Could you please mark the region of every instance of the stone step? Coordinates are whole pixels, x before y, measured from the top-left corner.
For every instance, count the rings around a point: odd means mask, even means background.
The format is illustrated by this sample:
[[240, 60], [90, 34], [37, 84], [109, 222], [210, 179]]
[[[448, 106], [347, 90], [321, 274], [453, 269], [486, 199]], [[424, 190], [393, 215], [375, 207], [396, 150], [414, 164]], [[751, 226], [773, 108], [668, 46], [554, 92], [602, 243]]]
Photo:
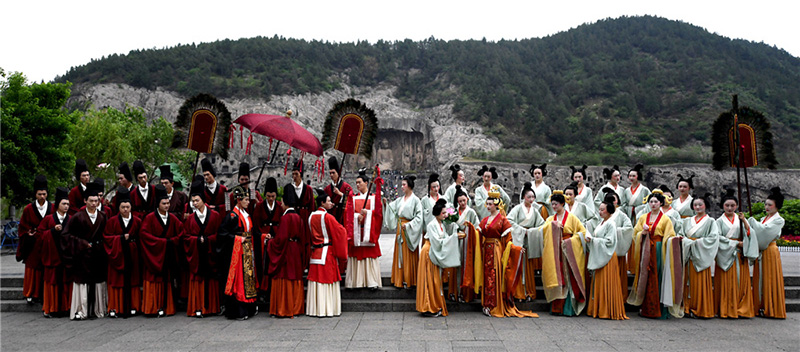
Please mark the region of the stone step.
[[0, 287], [22, 287], [23, 285], [23, 276], [21, 275], [7, 275], [9, 276], [3, 275], [5, 276], [0, 277]]
[[0, 290], [0, 301], [17, 300], [24, 300], [25, 298], [23, 294], [23, 290], [22, 287], [2, 287]]

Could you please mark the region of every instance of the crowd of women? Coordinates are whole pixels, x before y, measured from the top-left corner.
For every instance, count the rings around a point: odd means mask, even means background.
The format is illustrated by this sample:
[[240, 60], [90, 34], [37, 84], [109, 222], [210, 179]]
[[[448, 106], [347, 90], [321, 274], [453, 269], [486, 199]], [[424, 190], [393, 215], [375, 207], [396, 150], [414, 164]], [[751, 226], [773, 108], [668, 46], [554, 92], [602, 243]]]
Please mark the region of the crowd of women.
[[[627, 172], [630, 187], [620, 185], [621, 172], [617, 166], [603, 171], [608, 182], [595, 193], [584, 183], [586, 166], [572, 169], [572, 182], [562, 189], [552, 190], [545, 181], [546, 165], [531, 165], [532, 182], [526, 183], [520, 195], [519, 204], [510, 208], [511, 199], [501, 186], [492, 181], [498, 177], [495, 169], [484, 166], [476, 173], [483, 181], [471, 195], [464, 187], [467, 177], [458, 164], [450, 167], [452, 183], [442, 195], [440, 177], [434, 173], [427, 181], [427, 196], [420, 200], [413, 194], [414, 176], [405, 177], [402, 184], [404, 195], [388, 205], [384, 219], [386, 227], [397, 228], [395, 258], [392, 268], [392, 283], [399, 287], [417, 286], [417, 311], [433, 315], [447, 315], [446, 299], [468, 302], [479, 296], [485, 315], [527, 317], [537, 314], [516, 309], [515, 302], [536, 299], [538, 275], [552, 315], [577, 316], [585, 310], [587, 315], [608, 319], [627, 319], [625, 304], [637, 306], [642, 317], [665, 319], [669, 317], [730, 318], [763, 316], [773, 318], [785, 318], [785, 302], [781, 261], [776, 241], [785, 222], [779, 212], [784, 200], [779, 188], [773, 188], [765, 201], [766, 216], [761, 219], [747, 218], [740, 212], [738, 199], [731, 190], [724, 190], [715, 205], [710, 194], [692, 196], [693, 178], [678, 175], [676, 196], [666, 184], [652, 190], [642, 184], [643, 166], [637, 165]], [[707, 214], [714, 205], [725, 210], [720, 218], [714, 219]], [[629, 291], [629, 274], [633, 279]]]

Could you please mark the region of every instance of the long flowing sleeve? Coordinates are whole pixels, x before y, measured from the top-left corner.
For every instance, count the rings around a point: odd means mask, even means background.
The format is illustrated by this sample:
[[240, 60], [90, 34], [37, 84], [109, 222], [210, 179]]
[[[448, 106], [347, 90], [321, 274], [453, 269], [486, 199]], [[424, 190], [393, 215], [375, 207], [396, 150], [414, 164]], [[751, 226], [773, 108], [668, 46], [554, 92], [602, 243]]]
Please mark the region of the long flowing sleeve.
[[391, 202], [387, 203], [387, 205], [383, 212], [383, 226], [391, 230], [395, 230], [397, 226], [397, 222], [399, 217], [398, 213], [400, 205], [402, 201], [402, 196], [398, 198]]
[[599, 225], [596, 229], [591, 241], [588, 244], [590, 254], [588, 258], [588, 263], [587, 268], [590, 270], [596, 270], [604, 267], [615, 253], [617, 242], [617, 238], [616, 223], [610, 219], [603, 224]]
[[693, 240], [686, 241], [682, 241], [684, 257], [684, 263], [691, 259], [697, 271], [701, 271], [706, 269], [713, 265], [719, 245], [720, 230], [715, 220], [709, 219], [698, 229], [692, 233], [692, 223], [695, 217], [685, 218], [683, 224], [683, 237]]
[[459, 267], [461, 264], [458, 241], [458, 237], [451, 232], [443, 231], [439, 226], [438, 221], [434, 221], [428, 224], [425, 238], [430, 241], [430, 245], [429, 256], [432, 263], [441, 268]]
[[615, 249], [617, 256], [622, 256], [626, 255], [630, 248], [633, 240], [633, 236], [634, 230], [630, 218], [624, 214], [619, 214], [615, 213], [617, 240], [617, 245]]
[[776, 240], [781, 234], [782, 229], [785, 225], [785, 221], [779, 214], [775, 214], [776, 218], [763, 223], [751, 217], [747, 220], [751, 228], [751, 236], [755, 234], [758, 244], [759, 251], [765, 250], [771, 242]]
[[413, 195], [408, 201], [411, 204], [407, 204], [402, 211], [401, 216], [411, 220], [405, 224], [405, 229], [408, 240], [407, 246], [412, 251], [416, 250], [420, 243], [422, 234], [423, 222], [423, 211], [420, 199]]

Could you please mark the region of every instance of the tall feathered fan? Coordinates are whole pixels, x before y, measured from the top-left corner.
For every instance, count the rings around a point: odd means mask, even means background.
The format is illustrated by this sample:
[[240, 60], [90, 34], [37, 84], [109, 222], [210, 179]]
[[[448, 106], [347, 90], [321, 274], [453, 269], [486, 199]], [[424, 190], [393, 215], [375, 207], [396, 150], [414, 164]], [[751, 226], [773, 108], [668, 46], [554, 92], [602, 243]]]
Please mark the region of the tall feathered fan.
[[368, 158], [372, 158], [373, 144], [377, 134], [378, 126], [378, 122], [374, 111], [359, 101], [351, 98], [344, 101], [336, 103], [332, 109], [327, 114], [323, 129], [322, 145], [324, 149], [332, 148], [340, 151], [346, 154], [357, 154], [362, 155]]
[[225, 104], [210, 94], [201, 93], [186, 100], [179, 110], [175, 125], [175, 133], [172, 146], [178, 148], [186, 147], [199, 153], [209, 153], [216, 152], [221, 158], [228, 159], [228, 149], [229, 131], [227, 127], [231, 125], [231, 116]]
[[[722, 113], [714, 123], [712, 136], [713, 168], [720, 171], [726, 167], [741, 167], [746, 168], [760, 165], [773, 170], [778, 163], [775, 158], [770, 124], [760, 111], [747, 107], [738, 107], [738, 97], [733, 96], [733, 109]], [[739, 145], [741, 154], [738, 158], [742, 162], [737, 162], [737, 145]], [[738, 137], [733, 127], [735, 122], [738, 126]]]

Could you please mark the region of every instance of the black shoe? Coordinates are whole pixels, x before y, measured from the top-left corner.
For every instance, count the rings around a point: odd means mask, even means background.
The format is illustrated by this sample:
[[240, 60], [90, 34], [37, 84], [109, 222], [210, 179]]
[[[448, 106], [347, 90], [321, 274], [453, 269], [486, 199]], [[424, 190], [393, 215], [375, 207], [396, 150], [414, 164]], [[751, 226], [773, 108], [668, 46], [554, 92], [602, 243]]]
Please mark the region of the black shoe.
[[159, 317], [160, 318], [165, 316], [165, 311], [163, 309], [159, 309], [157, 313], [157, 317]]
[[130, 312], [130, 316], [134, 316], [138, 314], [138, 312], [134, 309], [133, 308]]
[[204, 317], [202, 313], [202, 311], [198, 310], [199, 311], [195, 311], [195, 317], [199, 318], [203, 318]]
[[220, 309], [219, 313], [216, 314], [219, 316], [223, 316], [225, 313], [225, 307], [224, 305], [220, 307]]
[[46, 318], [52, 318], [52, 315], [49, 314], [45, 312], [43, 312], [43, 316]]
[[33, 298], [31, 297], [26, 297], [26, 303], [29, 305], [33, 305], [34, 303]]
[[117, 314], [115, 310], [113, 310], [109, 312], [108, 315], [109, 318], [117, 318]]
[[236, 318], [238, 319], [236, 320], [243, 321], [248, 319], [248, 316], [242, 316], [244, 317]]

